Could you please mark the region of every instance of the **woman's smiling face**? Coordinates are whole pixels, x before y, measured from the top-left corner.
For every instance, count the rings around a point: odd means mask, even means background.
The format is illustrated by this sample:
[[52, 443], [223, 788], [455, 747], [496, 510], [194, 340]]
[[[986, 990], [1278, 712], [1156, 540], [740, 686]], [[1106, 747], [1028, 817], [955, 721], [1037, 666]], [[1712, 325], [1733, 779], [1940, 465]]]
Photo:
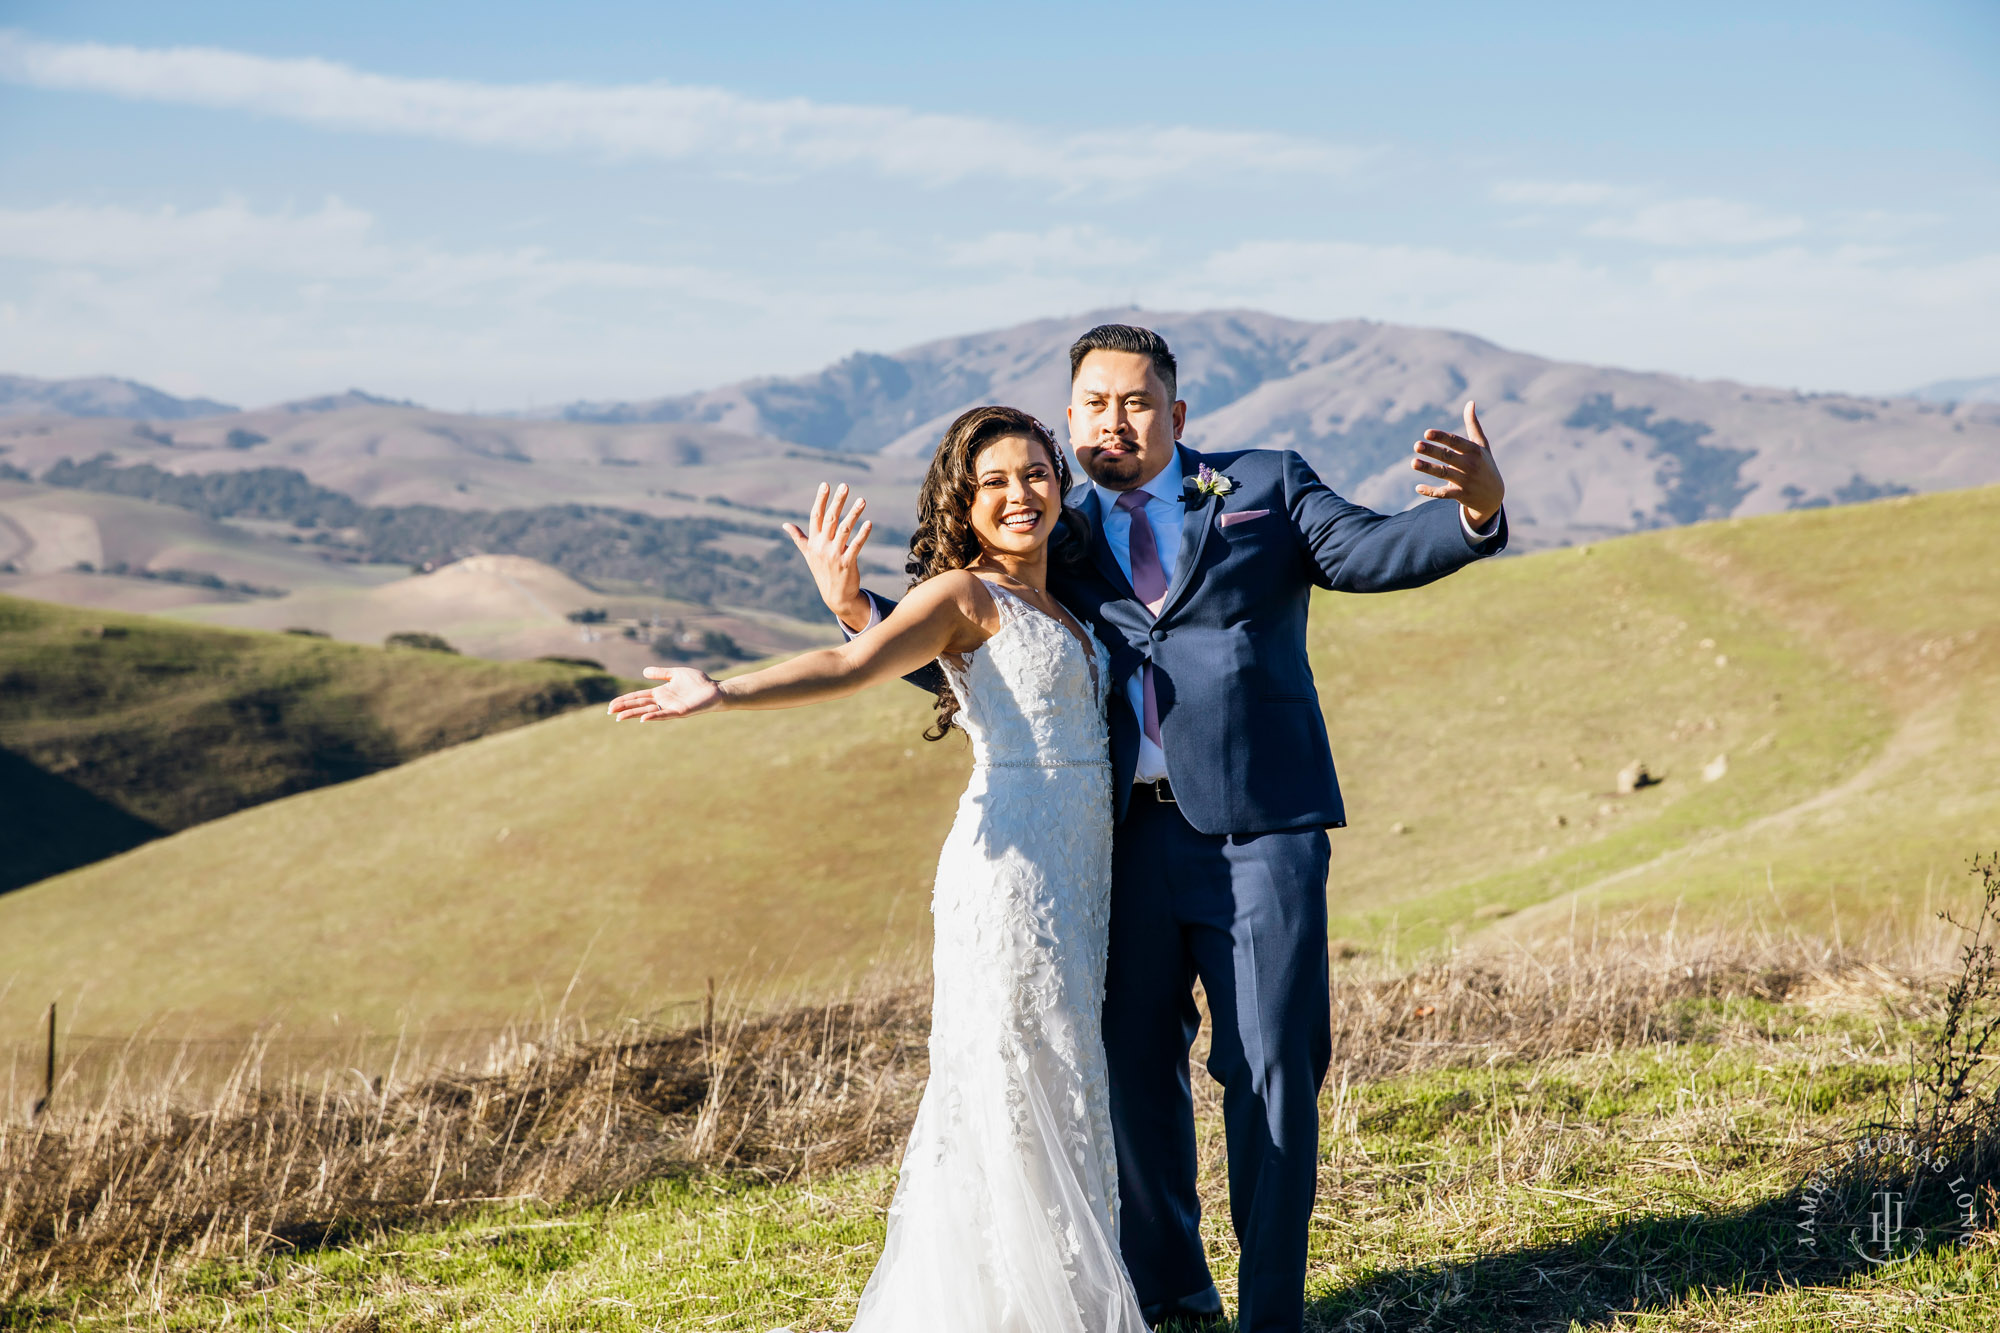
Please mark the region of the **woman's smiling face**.
[[1031, 555], [1050, 540], [1060, 516], [1062, 499], [1055, 468], [1043, 443], [1023, 435], [1011, 434], [996, 438], [982, 448], [974, 460], [975, 487], [967, 518], [982, 546], [993, 552], [1019, 557]]

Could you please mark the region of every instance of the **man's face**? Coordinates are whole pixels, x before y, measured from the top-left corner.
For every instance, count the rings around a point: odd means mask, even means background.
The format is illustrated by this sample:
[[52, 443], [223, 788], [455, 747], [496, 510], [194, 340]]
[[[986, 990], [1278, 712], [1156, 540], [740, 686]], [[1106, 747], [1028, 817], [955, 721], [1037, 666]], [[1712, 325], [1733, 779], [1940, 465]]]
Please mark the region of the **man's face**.
[[1096, 349], [1088, 353], [1078, 367], [1067, 412], [1071, 444], [1081, 469], [1094, 481], [1112, 490], [1125, 491], [1144, 485], [1166, 467], [1185, 422], [1185, 402], [1168, 400], [1167, 392], [1149, 357], [1139, 353]]

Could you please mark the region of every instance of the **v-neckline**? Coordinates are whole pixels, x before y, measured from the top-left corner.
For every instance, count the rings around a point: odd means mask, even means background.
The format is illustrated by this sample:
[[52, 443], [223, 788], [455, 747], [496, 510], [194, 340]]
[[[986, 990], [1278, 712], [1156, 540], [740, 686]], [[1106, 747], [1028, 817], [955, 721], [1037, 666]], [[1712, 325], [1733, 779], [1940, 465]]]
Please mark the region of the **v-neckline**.
[[981, 582], [991, 590], [1004, 594], [1032, 612], [1056, 624], [1068, 638], [1072, 640], [1082, 652], [1087, 666], [1094, 696], [1101, 691], [1095, 642], [1082, 628], [1079, 621], [1075, 629], [1071, 627], [1068, 610], [1064, 607], [1064, 615], [1059, 617], [1038, 606], [1019, 594], [993, 581], [981, 578]]

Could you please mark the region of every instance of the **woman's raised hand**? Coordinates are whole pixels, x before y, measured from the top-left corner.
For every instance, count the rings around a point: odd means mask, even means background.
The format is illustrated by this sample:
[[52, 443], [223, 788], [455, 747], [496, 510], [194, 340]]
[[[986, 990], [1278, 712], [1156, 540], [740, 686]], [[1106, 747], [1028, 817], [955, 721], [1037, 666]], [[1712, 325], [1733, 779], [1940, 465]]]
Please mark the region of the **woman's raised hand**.
[[621, 695], [609, 703], [608, 711], [615, 720], [657, 721], [689, 716], [719, 707], [723, 699], [720, 685], [705, 673], [695, 668], [679, 667], [647, 667], [642, 674], [663, 683], [651, 689]]
[[849, 487], [844, 483], [830, 493], [827, 483], [820, 483], [804, 529], [792, 523], [780, 525], [805, 558], [826, 606], [852, 630], [858, 631], [868, 624], [873, 607], [861, 590], [859, 555], [872, 531], [872, 522], [860, 521], [867, 501], [860, 498], [848, 509]]

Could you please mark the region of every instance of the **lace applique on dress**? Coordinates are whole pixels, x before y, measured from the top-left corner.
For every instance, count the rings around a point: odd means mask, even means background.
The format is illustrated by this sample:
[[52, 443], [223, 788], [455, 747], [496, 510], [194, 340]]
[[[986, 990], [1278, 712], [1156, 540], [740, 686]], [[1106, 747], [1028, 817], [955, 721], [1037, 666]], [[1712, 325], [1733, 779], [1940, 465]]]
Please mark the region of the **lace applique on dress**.
[[973, 774], [941, 854], [933, 902], [936, 930], [930, 1076], [901, 1168], [885, 1250], [863, 1296], [854, 1332], [1146, 1333], [1117, 1246], [1117, 1185], [1101, 1027], [1110, 896], [1111, 800], [1103, 682], [1109, 672], [1106, 650], [1005, 589], [990, 584], [1002, 624], [992, 637], [959, 661], [940, 659], [976, 754]]

